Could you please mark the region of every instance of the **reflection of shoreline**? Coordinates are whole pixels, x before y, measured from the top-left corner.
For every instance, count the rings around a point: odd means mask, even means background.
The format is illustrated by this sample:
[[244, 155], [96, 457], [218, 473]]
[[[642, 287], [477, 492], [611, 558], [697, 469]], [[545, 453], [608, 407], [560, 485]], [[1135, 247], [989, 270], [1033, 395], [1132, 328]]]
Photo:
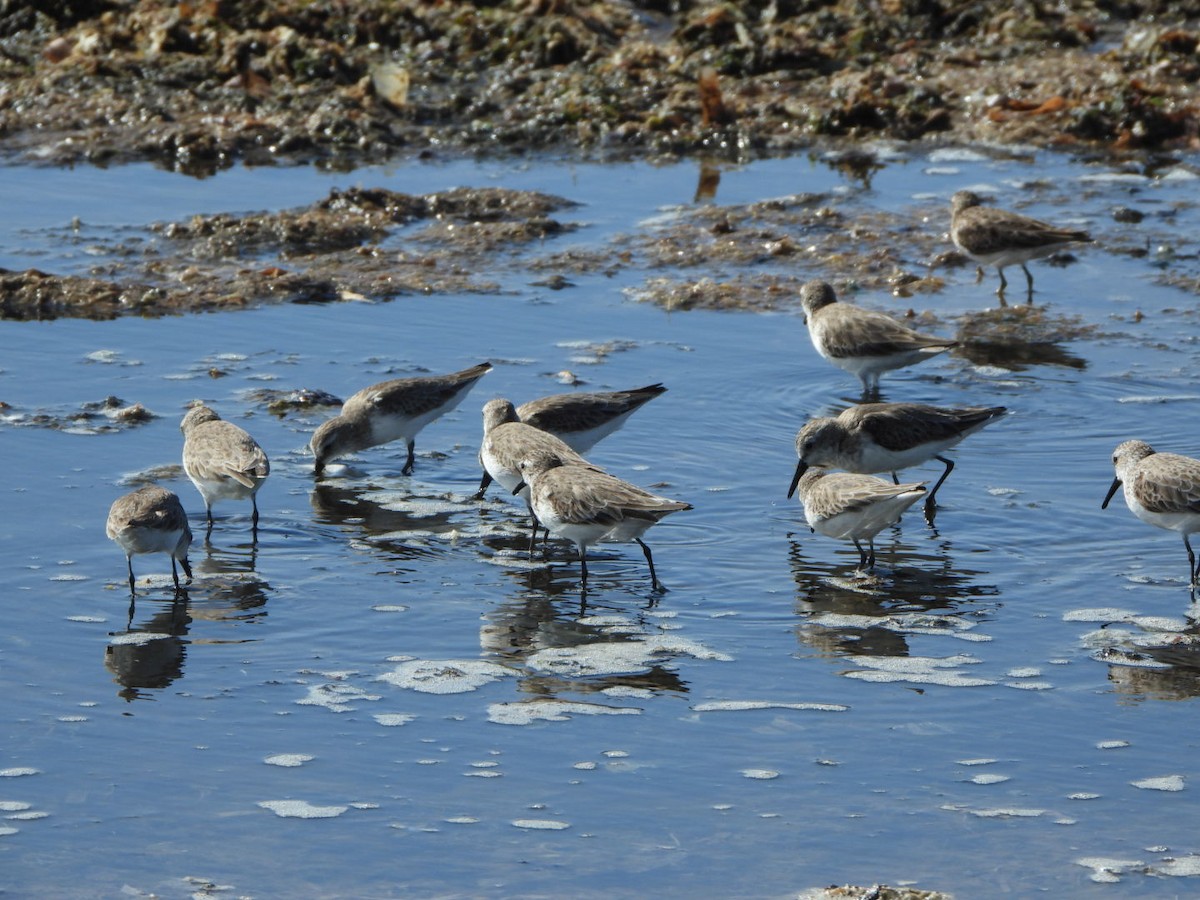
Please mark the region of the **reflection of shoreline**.
[[973, 627], [980, 621], [976, 600], [998, 596], [997, 586], [977, 584], [975, 580], [982, 572], [954, 566], [951, 542], [927, 531], [937, 550], [931, 553], [901, 537], [897, 539], [877, 541], [880, 574], [872, 577], [857, 574], [857, 550], [843, 551], [845, 562], [834, 566], [808, 562], [803, 553], [805, 538], [789, 540], [789, 564], [796, 586], [797, 640], [829, 656], [909, 656], [905, 622], [922, 621], [922, 632], [930, 627], [943, 628], [947, 634]]

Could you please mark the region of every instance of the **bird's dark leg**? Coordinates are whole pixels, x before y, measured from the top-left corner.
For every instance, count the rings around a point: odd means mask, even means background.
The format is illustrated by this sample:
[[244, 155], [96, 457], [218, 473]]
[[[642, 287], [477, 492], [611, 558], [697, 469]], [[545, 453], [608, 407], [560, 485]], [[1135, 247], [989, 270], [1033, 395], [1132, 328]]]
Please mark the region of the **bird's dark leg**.
[[639, 538], [635, 538], [636, 543], [640, 545], [643, 550], [646, 560], [648, 564], [652, 580], [652, 590], [657, 591], [663, 591], [665, 590], [657, 578], [650, 548]]
[[581, 586], [586, 587], [588, 573], [586, 563], [586, 552], [584, 547], [580, 545], [581, 582]]
[[946, 467], [944, 471], [929, 494], [925, 502], [925, 516], [928, 523], [931, 525], [936, 514], [936, 506], [935, 497], [938, 490], [954, 468], [954, 461], [936, 454], [934, 458], [944, 463]]
[[867, 561], [867, 555], [858, 539], [853, 539], [853, 542], [860, 555], [859, 564], [859, 570], [862, 571], [866, 567]]
[[175, 557], [171, 556], [172, 568], [172, 574], [176, 595], [180, 592], [181, 588], [178, 576]]
[[534, 554], [540, 524], [535, 514], [534, 516], [531, 511], [531, 519], [532, 529], [530, 535], [528, 546], [528, 558], [532, 561]]
[[1197, 582], [1200, 581], [1200, 567], [1197, 567], [1195, 555], [1187, 534], [1184, 534], [1183, 539], [1188, 553], [1190, 580], [1190, 584], [1193, 589], [1197, 586]]
[[869, 552], [867, 565], [868, 571], [873, 571], [875, 566], [876, 558], [876, 554], [872, 537], [868, 539]]
[[259, 524], [259, 512], [256, 501], [256, 496], [252, 495], [252, 530], [256, 532]]
[[891, 474], [893, 481], [894, 485], [899, 485], [900, 483], [897, 472], [893, 471]]
[[474, 500], [482, 500], [487, 489], [493, 480], [491, 475], [485, 470], [482, 477], [479, 488], [472, 498]]
[[130, 589], [131, 601], [135, 594], [135, 590], [134, 586], [135, 582], [134, 575], [132, 568], [132, 555], [127, 555], [128, 576], [128, 581]]
[[411, 475], [413, 471], [415, 459], [415, 439], [407, 443], [407, 457], [406, 462], [402, 470], [402, 475]]
[[1033, 295], [1033, 278], [1025, 263], [1021, 263], [1021, 267], [1025, 274], [1027, 281], [1027, 303], [1032, 305]]

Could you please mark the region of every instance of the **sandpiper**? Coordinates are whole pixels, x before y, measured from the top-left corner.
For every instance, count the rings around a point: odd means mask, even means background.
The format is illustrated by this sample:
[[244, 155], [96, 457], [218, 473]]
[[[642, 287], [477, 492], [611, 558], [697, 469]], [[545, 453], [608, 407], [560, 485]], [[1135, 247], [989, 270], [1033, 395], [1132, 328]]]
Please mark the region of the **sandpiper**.
[[519, 420], [557, 436], [578, 453], [585, 453], [603, 438], [621, 428], [627, 419], [642, 406], [667, 390], [660, 382], [635, 389], [606, 392], [563, 393], [544, 397], [524, 403], [515, 410]]
[[1003, 270], [1006, 266], [1019, 264], [1027, 278], [1028, 300], [1032, 302], [1033, 278], [1026, 265], [1026, 261], [1051, 255], [1065, 244], [1075, 242], [1093, 242], [1086, 231], [1061, 228], [1039, 220], [1006, 210], [983, 206], [981, 198], [973, 192], [964, 190], [955, 193], [951, 199], [951, 217], [950, 236], [957, 248], [982, 266], [995, 265], [1000, 278], [1000, 287], [996, 290], [1002, 301], [1007, 285]]
[[485, 472], [485, 479], [474, 499], [481, 499], [490, 481], [494, 479], [509, 493], [518, 493], [525, 501], [533, 518], [533, 532], [530, 543], [531, 553], [536, 539], [538, 521], [532, 510], [528, 485], [516, 490], [523, 480], [520, 470], [520, 461], [537, 457], [554, 457], [566, 465], [590, 465], [588, 461], [559, 438], [531, 425], [515, 420], [516, 411], [509, 400], [498, 398], [488, 401], [483, 408], [484, 434], [479, 457]]
[[[527, 402], [515, 408], [505, 400], [506, 407], [496, 407], [491, 413], [493, 424], [520, 421], [557, 437], [577, 453], [585, 453], [603, 438], [618, 430], [633, 413], [650, 400], [668, 390], [660, 383], [623, 391], [566, 393], [547, 396]], [[493, 477], [486, 468], [475, 499], [482, 498]], [[484, 406], [485, 435], [489, 427], [489, 410]], [[497, 418], [503, 410], [504, 418]]]
[[[871, 475], [831, 472], [826, 467], [814, 466], [806, 470], [797, 485], [798, 497], [804, 508], [806, 520], [812, 530], [830, 537], [852, 540], [860, 554], [859, 570], [871, 570], [875, 563], [874, 537], [884, 528], [897, 522], [905, 510], [926, 495], [924, 483], [894, 484]], [[867, 540], [868, 549], [863, 549], [862, 540]]]
[[514, 493], [525, 485], [529, 486], [532, 509], [538, 520], [552, 533], [575, 543], [579, 551], [582, 585], [586, 587], [587, 577], [586, 552], [589, 545], [605, 538], [620, 541], [634, 541], [640, 545], [649, 567], [654, 592], [664, 590], [657, 578], [650, 547], [640, 538], [645, 531], [671, 513], [692, 508], [691, 504], [658, 496], [593, 467], [566, 465], [553, 456], [541, 456], [521, 461], [522, 483]]
[[883, 313], [871, 311], [838, 301], [833, 288], [826, 282], [812, 281], [805, 284], [801, 291], [801, 300], [811, 340], [818, 353], [836, 366], [857, 376], [862, 384], [865, 397], [878, 395], [880, 375], [884, 372], [921, 362], [956, 346], [958, 342], [919, 333]]
[[270, 473], [270, 462], [260, 445], [242, 428], [221, 418], [215, 411], [203, 404], [191, 408], [182, 419], [180, 427], [184, 436], [183, 459], [184, 470], [201, 495], [205, 504], [209, 532], [213, 525], [212, 504], [219, 499], [252, 499], [252, 529], [256, 531], [259, 519], [256, 494]]
[[1200, 531], [1200, 460], [1174, 453], [1157, 453], [1147, 442], [1131, 439], [1117, 446], [1113, 455], [1115, 478], [1101, 506], [1105, 508], [1121, 486], [1128, 509], [1141, 521], [1165, 529], [1181, 533], [1189, 560], [1189, 583], [1193, 593], [1200, 584], [1200, 571], [1188, 535]]
[[477, 381], [493, 367], [485, 362], [464, 370], [444, 375], [395, 379], [377, 384], [359, 391], [346, 400], [339, 415], [323, 423], [314, 433], [310, 445], [315, 458], [315, 473], [319, 476], [327, 463], [344, 455], [397, 440], [405, 440], [407, 447], [407, 458], [401, 473], [411, 475], [414, 464], [415, 438], [422, 428], [459, 404]]
[[187, 554], [192, 538], [186, 514], [177, 495], [159, 486], [149, 485], [120, 497], [111, 505], [106, 524], [106, 534], [124, 550], [127, 560], [131, 599], [135, 594], [132, 558], [134, 554], [165, 552], [171, 556], [173, 581], [177, 593], [181, 590], [176, 567], [176, 560], [182, 567], [189, 582], [193, 576]]
[[797, 433], [795, 443], [798, 461], [787, 496], [791, 497], [808, 466], [823, 466], [837, 468], [858, 474], [892, 473], [894, 483], [899, 484], [898, 471], [936, 458], [946, 467], [925, 500], [925, 516], [932, 522], [936, 506], [935, 499], [938, 490], [954, 468], [954, 462], [941, 454], [1005, 414], [1005, 406], [948, 408], [915, 403], [865, 403], [850, 407], [835, 417], [821, 417], [810, 420]]

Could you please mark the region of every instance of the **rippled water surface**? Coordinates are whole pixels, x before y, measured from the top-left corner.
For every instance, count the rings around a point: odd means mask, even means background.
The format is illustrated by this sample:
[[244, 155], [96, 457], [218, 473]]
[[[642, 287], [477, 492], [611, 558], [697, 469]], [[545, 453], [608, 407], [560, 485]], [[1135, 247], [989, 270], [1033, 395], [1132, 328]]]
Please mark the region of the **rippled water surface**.
[[[986, 187], [1003, 203], [1023, 197], [1016, 184], [1041, 178], [1064, 205], [1031, 205], [1030, 213], [1090, 228], [1100, 242], [1067, 268], [1034, 262], [1039, 304], [1096, 328], [1021, 363], [983, 364], [952, 355], [884, 378], [885, 397], [950, 405], [1007, 405], [1013, 414], [959, 446], [934, 529], [912, 514], [879, 538], [879, 577], [857, 578], [854, 547], [810, 533], [786, 493], [798, 425], [853, 401], [857, 384], [816, 357], [798, 313], [669, 312], [628, 299], [646, 273], [577, 276], [560, 292], [515, 278], [498, 294], [279, 307], [151, 320], [0, 322], [0, 444], [8, 473], [1, 523], [5, 626], [0, 635], [0, 887], [15, 896], [716, 896], [782, 896], [833, 882], [909, 884], [962, 896], [1191, 896], [1199, 890], [1199, 673], [1180, 537], [1138, 523], [1119, 500], [1101, 512], [1116, 442], [1138, 436], [1163, 449], [1200, 456], [1200, 344], [1195, 295], [1155, 283], [1160, 272], [1196, 270], [1195, 167], [1143, 175], [1042, 156], [1020, 161], [945, 153], [893, 158], [865, 190], [814, 159], [779, 160], [724, 171], [713, 204], [739, 204], [811, 190], [891, 211], [938, 205], [959, 187]], [[320, 174], [304, 170], [234, 170], [202, 183], [149, 169], [0, 170], [8, 214], [0, 239], [0, 267], [84, 273], [94, 261], [70, 224], [116, 232], [204, 212], [294, 208], [352, 183], [418, 193], [461, 185], [541, 189], [583, 204], [566, 216], [584, 226], [558, 246], [595, 246], [692, 206], [698, 168], [489, 163]], [[570, 553], [528, 561], [521, 510], [495, 487], [478, 503], [479, 406], [495, 395], [522, 401], [564, 389], [553, 375], [567, 368], [598, 390], [665, 382], [668, 389], [589, 455], [616, 474], [695, 505], [647, 533], [666, 593], [655, 596], [636, 545], [596, 548], [585, 597]], [[253, 433], [273, 458], [257, 544], [250, 540], [248, 506], [223, 502], [206, 545], [201, 498], [175, 467], [161, 473], [188, 510], [198, 537], [186, 602], [172, 603], [165, 556], [137, 557], [138, 601], [130, 616], [123, 554], [103, 536], [106, 510], [134, 474], [179, 463], [181, 409], [198, 397]], [[402, 449], [364, 451], [315, 486], [305, 444], [328, 410], [272, 417], [253, 391], [316, 388], [342, 396], [394, 374], [451, 371], [488, 358], [497, 365], [459, 408], [420, 433], [415, 476], [401, 477]], [[864, 290], [852, 301], [896, 312], [931, 309], [949, 334], [956, 316], [995, 305], [992, 280], [956, 268], [945, 292], [902, 300]], [[43, 427], [111, 394], [161, 416], [136, 428]], [[1139, 227], [1112, 220], [1121, 204], [1148, 213]], [[1146, 255], [1108, 252], [1143, 240]]]

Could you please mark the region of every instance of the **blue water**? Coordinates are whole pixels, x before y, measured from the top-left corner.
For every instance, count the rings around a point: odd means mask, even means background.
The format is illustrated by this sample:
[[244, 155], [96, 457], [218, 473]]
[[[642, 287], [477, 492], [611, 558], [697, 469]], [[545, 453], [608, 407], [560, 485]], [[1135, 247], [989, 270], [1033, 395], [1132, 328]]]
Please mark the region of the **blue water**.
[[[726, 170], [713, 203], [735, 205], [803, 191], [829, 192], [831, 204], [934, 209], [958, 187], [982, 185], [1011, 200], [1023, 180], [1046, 179], [1078, 207], [1032, 206], [1034, 215], [1079, 217], [1101, 240], [1066, 269], [1035, 263], [1039, 302], [1098, 326], [1095, 336], [1063, 345], [1085, 366], [977, 367], [951, 356], [885, 378], [885, 397], [943, 404], [1008, 405], [1013, 414], [958, 447], [934, 530], [913, 515], [879, 538], [879, 581], [856, 579], [854, 547], [808, 533], [799, 505], [785, 499], [796, 427], [853, 399], [857, 384], [816, 357], [797, 313], [663, 312], [624, 293], [665, 270], [570, 276], [576, 287], [556, 292], [507, 275], [500, 295], [445, 296], [106, 322], [0, 323], [0, 446], [10, 477], [0, 520], [6, 626], [0, 636], [0, 887], [15, 896], [189, 896], [211, 883], [233, 896], [780, 896], [831, 883], [908, 883], [961, 896], [1192, 896], [1198, 844], [1196, 671], [1105, 664], [1097, 649], [1190, 635], [1182, 541], [1136, 521], [1119, 500], [1101, 512], [1116, 442], [1138, 436], [1163, 449], [1199, 456], [1196, 297], [1155, 283], [1161, 262], [1105, 250], [1138, 237], [1107, 216], [1116, 204], [1179, 205], [1177, 216], [1142, 226], [1155, 247], [1170, 239], [1180, 268], [1193, 264], [1197, 218], [1188, 171], [1135, 183], [1051, 155], [1022, 160], [947, 154], [892, 158], [865, 190], [817, 159], [777, 160]], [[303, 169], [232, 170], [200, 183], [149, 168], [0, 171], [9, 219], [0, 236], [0, 266], [84, 274], [96, 258], [88, 235], [143, 234], [143, 225], [204, 212], [292, 208], [354, 183], [420, 193], [461, 185], [540, 189], [584, 204], [558, 217], [585, 226], [543, 248], [596, 247], [693, 208], [697, 166], [458, 163], [323, 174]], [[598, 390], [664, 381], [668, 389], [589, 455], [614, 473], [695, 505], [647, 533], [666, 594], [654, 595], [637, 546], [598, 547], [585, 597], [568, 552], [531, 565], [523, 555], [524, 515], [496, 487], [478, 504], [479, 406], [495, 395], [522, 401], [564, 389], [553, 375], [566, 368]], [[197, 534], [187, 605], [171, 603], [165, 557], [135, 558], [140, 592], [130, 620], [123, 555], [103, 534], [104, 515], [129, 475], [178, 463], [182, 408], [200, 398], [253, 433], [273, 459], [257, 546], [250, 542], [248, 507], [225, 502], [206, 548], [201, 498], [180, 474], [164, 482], [181, 496]], [[452, 371], [486, 358], [497, 365], [459, 408], [420, 433], [415, 476], [404, 479], [397, 447], [368, 450], [315, 489], [306, 441], [329, 410], [273, 417], [248, 392], [318, 387], [343, 397], [396, 371]], [[993, 281], [959, 268], [944, 293], [901, 300], [865, 290], [853, 300], [886, 310], [933, 309], [948, 334], [955, 316], [994, 304]], [[111, 393], [160, 417], [114, 433], [80, 434], [22, 424], [35, 411], [61, 416]], [[412, 663], [461, 670], [481, 661], [501, 665], [503, 677], [462, 693], [425, 693], [379, 679]], [[130, 668], [125, 631], [161, 634]], [[276, 801], [302, 801], [329, 818], [279, 817]], [[501, 724], [529, 710], [562, 719]], [[938, 463], [911, 474], [936, 479]]]

